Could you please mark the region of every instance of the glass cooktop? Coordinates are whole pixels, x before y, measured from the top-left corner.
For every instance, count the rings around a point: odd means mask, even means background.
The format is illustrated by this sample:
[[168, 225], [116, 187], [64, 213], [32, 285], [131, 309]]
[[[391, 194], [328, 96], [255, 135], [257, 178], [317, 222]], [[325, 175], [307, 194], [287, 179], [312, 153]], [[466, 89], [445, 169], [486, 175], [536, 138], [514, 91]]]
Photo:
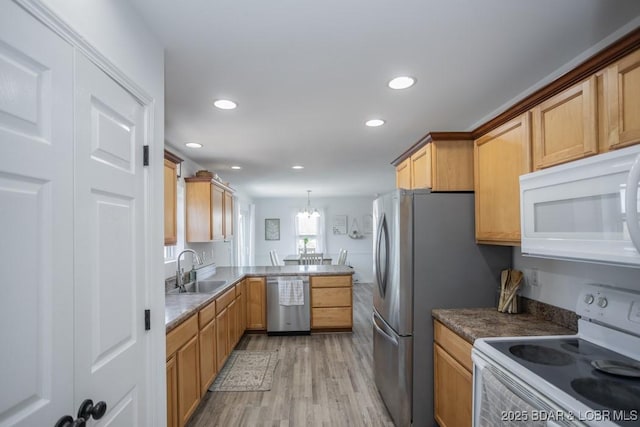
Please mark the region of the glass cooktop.
[[606, 411], [620, 426], [640, 426], [640, 362], [584, 340], [573, 338], [566, 338], [535, 340], [519, 339], [488, 342], [489, 345], [530, 371], [587, 406], [600, 412]]

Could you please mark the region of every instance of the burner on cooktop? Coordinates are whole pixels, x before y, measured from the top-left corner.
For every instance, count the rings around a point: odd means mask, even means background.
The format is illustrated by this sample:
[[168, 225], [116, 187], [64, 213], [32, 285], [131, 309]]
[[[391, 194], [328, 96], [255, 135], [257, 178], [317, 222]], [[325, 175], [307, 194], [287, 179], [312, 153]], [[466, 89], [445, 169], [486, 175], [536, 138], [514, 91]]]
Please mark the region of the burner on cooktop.
[[640, 364], [634, 364], [622, 362], [611, 360], [592, 360], [591, 365], [600, 371], [617, 376], [635, 378], [640, 378]]
[[592, 354], [592, 352], [586, 349], [585, 350], [585, 346], [580, 347], [580, 342], [576, 340], [574, 341], [573, 341], [561, 344], [561, 347], [564, 349], [577, 354], [588, 355]]
[[629, 411], [638, 410], [640, 407], [640, 388], [616, 381], [607, 379], [583, 378], [579, 378], [571, 381], [571, 387], [579, 394], [593, 402], [611, 409], [618, 410]]
[[526, 344], [522, 344], [520, 345], [514, 345], [509, 348], [509, 351], [515, 356], [530, 362], [546, 365], [559, 366], [570, 365], [574, 360], [573, 356], [561, 352], [552, 348], [538, 345]]

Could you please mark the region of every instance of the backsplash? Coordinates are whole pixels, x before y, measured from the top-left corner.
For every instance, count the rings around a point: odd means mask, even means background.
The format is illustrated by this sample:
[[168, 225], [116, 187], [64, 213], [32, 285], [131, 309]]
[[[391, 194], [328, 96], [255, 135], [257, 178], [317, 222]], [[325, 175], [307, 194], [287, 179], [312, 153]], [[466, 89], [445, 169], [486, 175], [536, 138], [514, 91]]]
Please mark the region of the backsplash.
[[[519, 248], [515, 247], [513, 253], [513, 268], [523, 271], [525, 275], [525, 283], [519, 294], [530, 299], [539, 301], [572, 311], [576, 310], [577, 297], [585, 284], [598, 284], [606, 286], [640, 292], [640, 269], [636, 268], [606, 265], [582, 262], [547, 259], [523, 256]], [[537, 270], [537, 286], [533, 286], [526, 281], [532, 268]]]
[[572, 330], [577, 332], [577, 324], [578, 318], [577, 314], [573, 311], [565, 309], [524, 297], [521, 297], [519, 302], [522, 312], [531, 314], [536, 318], [548, 321]]

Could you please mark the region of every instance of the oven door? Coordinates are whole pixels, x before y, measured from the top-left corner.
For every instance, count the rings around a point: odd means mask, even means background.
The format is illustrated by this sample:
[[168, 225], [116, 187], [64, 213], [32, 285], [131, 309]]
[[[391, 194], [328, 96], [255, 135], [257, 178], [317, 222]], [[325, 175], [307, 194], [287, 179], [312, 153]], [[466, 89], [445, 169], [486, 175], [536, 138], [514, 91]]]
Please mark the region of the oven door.
[[640, 227], [638, 222], [640, 207], [638, 181], [640, 177], [640, 145], [584, 159], [525, 175], [520, 177], [522, 254], [544, 257], [573, 259], [597, 262], [638, 266], [640, 262]]
[[474, 365], [473, 382], [473, 427], [513, 426], [544, 427], [577, 426], [586, 426], [530, 385], [501, 368], [474, 347], [472, 351], [472, 357]]

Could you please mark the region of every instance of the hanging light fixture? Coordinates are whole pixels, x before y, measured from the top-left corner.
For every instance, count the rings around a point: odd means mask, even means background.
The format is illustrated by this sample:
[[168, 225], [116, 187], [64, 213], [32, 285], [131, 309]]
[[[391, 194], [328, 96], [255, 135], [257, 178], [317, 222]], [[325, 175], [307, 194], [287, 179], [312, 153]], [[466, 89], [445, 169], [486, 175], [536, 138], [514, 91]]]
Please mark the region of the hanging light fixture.
[[314, 218], [320, 217], [320, 213], [316, 208], [312, 209], [310, 203], [310, 194], [311, 190], [307, 190], [307, 197], [308, 195], [307, 205], [305, 208], [300, 210], [299, 215], [303, 216], [307, 216], [307, 218], [316, 217]]

